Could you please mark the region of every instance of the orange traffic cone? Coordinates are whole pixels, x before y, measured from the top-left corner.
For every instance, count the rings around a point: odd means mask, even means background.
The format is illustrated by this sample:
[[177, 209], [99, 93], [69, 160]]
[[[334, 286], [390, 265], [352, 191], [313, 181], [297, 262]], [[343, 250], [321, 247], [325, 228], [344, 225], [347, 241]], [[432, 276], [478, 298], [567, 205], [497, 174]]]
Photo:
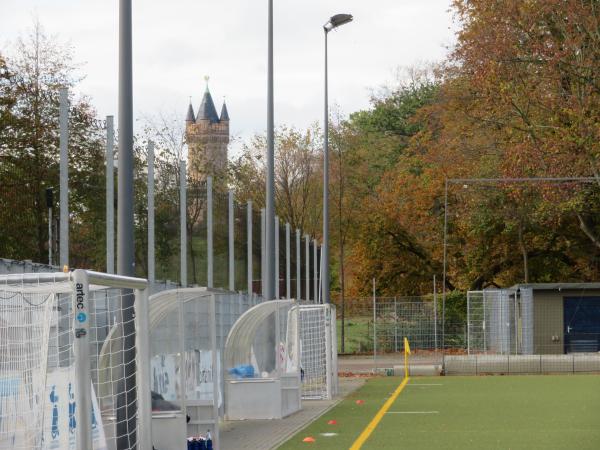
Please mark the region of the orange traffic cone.
[[310, 437], [305, 437], [303, 440], [303, 442], [308, 443], [314, 443], [315, 441], [315, 439], [314, 438], [309, 436]]

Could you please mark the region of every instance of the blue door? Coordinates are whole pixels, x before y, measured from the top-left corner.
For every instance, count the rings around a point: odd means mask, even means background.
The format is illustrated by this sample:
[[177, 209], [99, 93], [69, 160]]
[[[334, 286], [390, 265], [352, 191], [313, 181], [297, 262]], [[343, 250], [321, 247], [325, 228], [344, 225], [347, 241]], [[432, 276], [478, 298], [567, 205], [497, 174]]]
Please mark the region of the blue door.
[[598, 352], [600, 349], [600, 297], [564, 297], [564, 337], [565, 353]]

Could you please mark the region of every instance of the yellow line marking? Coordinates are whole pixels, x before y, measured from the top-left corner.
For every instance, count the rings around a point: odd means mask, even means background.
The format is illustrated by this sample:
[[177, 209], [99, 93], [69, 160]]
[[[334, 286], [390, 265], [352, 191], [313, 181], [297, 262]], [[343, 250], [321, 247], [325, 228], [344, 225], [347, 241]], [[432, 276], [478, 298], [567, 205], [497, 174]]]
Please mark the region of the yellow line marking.
[[409, 377], [406, 377], [396, 389], [392, 395], [384, 404], [364, 430], [362, 432], [350, 448], [350, 450], [359, 450], [364, 444], [369, 437], [376, 428], [381, 420], [400, 394], [409, 381]]

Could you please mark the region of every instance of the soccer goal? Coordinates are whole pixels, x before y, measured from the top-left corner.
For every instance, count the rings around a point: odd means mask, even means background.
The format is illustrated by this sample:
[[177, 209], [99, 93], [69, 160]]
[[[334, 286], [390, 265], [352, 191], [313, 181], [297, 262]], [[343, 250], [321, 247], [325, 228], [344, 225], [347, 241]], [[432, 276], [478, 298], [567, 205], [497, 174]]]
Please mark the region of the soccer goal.
[[0, 276], [0, 448], [25, 449], [83, 449], [106, 450], [135, 448], [152, 450], [150, 423], [151, 405], [149, 382], [147, 280], [117, 276], [82, 270], [67, 273], [44, 273]]
[[328, 304], [308, 304], [300, 306], [300, 337], [301, 359], [302, 399], [332, 399], [337, 393], [337, 346], [335, 306]]

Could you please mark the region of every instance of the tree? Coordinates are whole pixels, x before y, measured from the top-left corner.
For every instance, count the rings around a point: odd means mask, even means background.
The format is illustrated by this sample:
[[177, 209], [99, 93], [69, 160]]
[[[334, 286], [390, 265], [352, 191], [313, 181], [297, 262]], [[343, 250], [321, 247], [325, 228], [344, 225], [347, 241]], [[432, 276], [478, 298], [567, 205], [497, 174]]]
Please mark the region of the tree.
[[[321, 133], [316, 125], [303, 132], [292, 128], [281, 127], [276, 132], [275, 179], [276, 213], [285, 222], [289, 222], [293, 229], [298, 229], [317, 237], [321, 235], [322, 175], [320, 154], [322, 147]], [[265, 173], [266, 136], [257, 134], [251, 142], [243, 147], [242, 155], [231, 163], [231, 182], [237, 197], [240, 201], [252, 200], [257, 209], [264, 206]]]

